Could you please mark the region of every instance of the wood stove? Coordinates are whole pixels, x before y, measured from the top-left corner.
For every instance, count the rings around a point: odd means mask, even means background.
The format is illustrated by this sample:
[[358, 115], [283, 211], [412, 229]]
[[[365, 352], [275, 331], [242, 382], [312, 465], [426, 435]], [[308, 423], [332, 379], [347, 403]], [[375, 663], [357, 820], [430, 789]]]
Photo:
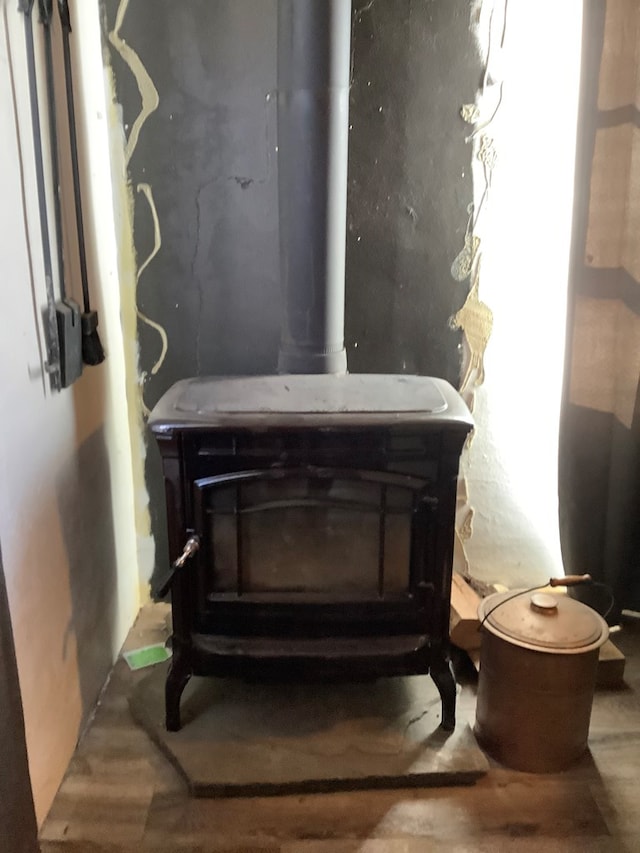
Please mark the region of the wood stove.
[[463, 401], [446, 381], [426, 377], [347, 374], [343, 324], [346, 219], [351, 0], [278, 0], [278, 166], [280, 254], [285, 308], [278, 368], [282, 376], [189, 379], [176, 383], [155, 407], [149, 423], [160, 445], [166, 485], [170, 556], [175, 568], [159, 592], [172, 585], [173, 658], [166, 686], [167, 729], [180, 729], [180, 696], [190, 675], [235, 675], [250, 678], [361, 678], [430, 672], [442, 696], [442, 727], [452, 729], [455, 723], [455, 683], [448, 664], [448, 630], [458, 455], [473, 422]]
[[186, 545], [187, 557], [172, 577], [173, 658], [166, 688], [167, 729], [180, 729], [180, 695], [191, 674], [267, 678], [361, 678], [430, 672], [442, 696], [442, 727], [452, 729], [455, 723], [455, 685], [448, 663], [448, 634], [456, 485], [459, 455], [472, 423], [464, 403], [446, 381], [424, 377], [362, 375], [321, 375], [194, 379], [176, 383], [156, 408], [149, 423], [159, 443], [165, 476], [171, 560], [178, 561]]

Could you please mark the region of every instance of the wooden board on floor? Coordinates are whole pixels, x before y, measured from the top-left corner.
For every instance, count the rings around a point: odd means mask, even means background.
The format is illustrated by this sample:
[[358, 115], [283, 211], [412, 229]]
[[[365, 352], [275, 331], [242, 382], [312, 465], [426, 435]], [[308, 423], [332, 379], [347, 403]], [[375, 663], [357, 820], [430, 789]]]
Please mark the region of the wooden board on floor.
[[450, 640], [455, 646], [466, 651], [480, 648], [481, 640], [480, 623], [478, 617], [478, 608], [481, 598], [460, 573], [454, 572], [452, 578], [450, 624]]
[[611, 640], [607, 640], [600, 649], [596, 681], [596, 687], [606, 687], [610, 688], [619, 687], [624, 683], [624, 676], [626, 657]]

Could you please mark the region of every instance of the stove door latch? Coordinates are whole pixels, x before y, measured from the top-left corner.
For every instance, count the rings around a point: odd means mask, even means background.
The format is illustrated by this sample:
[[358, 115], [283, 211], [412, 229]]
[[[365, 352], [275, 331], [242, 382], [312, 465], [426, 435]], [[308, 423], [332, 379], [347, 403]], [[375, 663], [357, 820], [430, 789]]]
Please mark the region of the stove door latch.
[[173, 582], [176, 571], [182, 568], [193, 555], [199, 550], [200, 544], [200, 539], [196, 534], [190, 536], [185, 544], [182, 552], [178, 558], [174, 561], [168, 574], [157, 590], [157, 596], [161, 598], [167, 594]]

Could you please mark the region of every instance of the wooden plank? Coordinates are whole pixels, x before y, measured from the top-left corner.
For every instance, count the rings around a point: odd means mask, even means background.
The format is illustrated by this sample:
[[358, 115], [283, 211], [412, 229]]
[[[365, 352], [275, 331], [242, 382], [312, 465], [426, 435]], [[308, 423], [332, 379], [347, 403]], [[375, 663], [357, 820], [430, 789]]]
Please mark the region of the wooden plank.
[[473, 649], [467, 651], [468, 656], [472, 663], [477, 673], [480, 671], [480, 649]]
[[624, 682], [624, 673], [626, 660], [625, 656], [614, 644], [611, 640], [608, 640], [600, 649], [596, 681], [596, 687], [620, 687]]
[[454, 572], [452, 578], [450, 624], [450, 639], [453, 644], [466, 651], [479, 648], [481, 644], [481, 634], [479, 630], [478, 607], [481, 598], [460, 573]]

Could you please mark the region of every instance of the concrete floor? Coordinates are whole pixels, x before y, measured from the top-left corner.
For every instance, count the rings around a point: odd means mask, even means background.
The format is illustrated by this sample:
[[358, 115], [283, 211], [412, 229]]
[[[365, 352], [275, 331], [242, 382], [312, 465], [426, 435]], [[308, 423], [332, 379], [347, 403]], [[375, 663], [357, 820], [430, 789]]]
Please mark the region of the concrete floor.
[[[615, 642], [628, 655], [624, 690], [599, 690], [594, 701], [589, 752], [576, 767], [564, 773], [540, 776], [512, 771], [491, 762], [490, 772], [473, 786], [227, 799], [192, 799], [183, 781], [129, 715], [127, 696], [146, 672], [132, 673], [120, 659], [91, 725], [76, 752], [42, 832], [42, 853], [266, 853], [382, 853], [429, 853], [433, 851], [512, 851], [516, 853], [570, 851], [601, 853], [608, 851], [640, 852], [640, 714], [640, 622], [627, 622]], [[126, 644], [131, 648], [164, 638], [166, 630], [166, 607], [145, 607]], [[473, 721], [475, 696], [472, 683], [460, 688], [458, 714]]]

